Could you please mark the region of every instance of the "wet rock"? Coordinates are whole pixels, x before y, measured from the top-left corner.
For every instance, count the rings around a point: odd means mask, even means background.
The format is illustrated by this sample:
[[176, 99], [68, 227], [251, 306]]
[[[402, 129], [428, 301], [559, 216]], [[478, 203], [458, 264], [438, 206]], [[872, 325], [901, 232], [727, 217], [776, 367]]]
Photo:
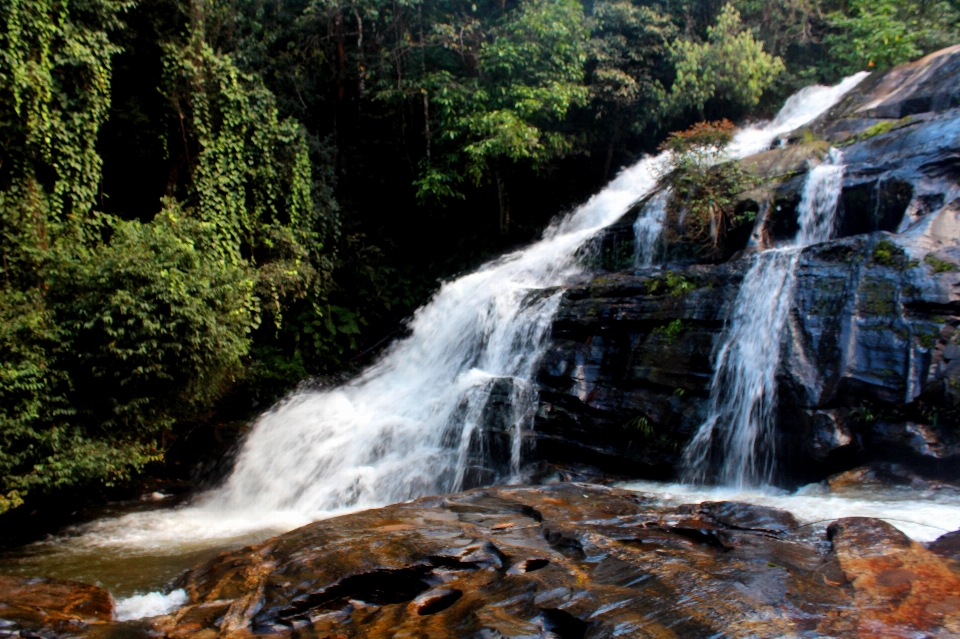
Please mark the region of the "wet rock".
[[719, 524], [733, 529], [775, 533], [783, 533], [797, 528], [799, 523], [792, 514], [784, 510], [741, 502], [705, 502], [700, 505], [700, 513], [711, 518]]
[[820, 126], [838, 123], [854, 118], [897, 119], [929, 112], [939, 112], [960, 106], [960, 45], [940, 50], [912, 63], [899, 66], [883, 74], [874, 74], [849, 93], [840, 103], [821, 119]]
[[960, 497], [960, 487], [957, 483], [926, 478], [907, 465], [885, 462], [879, 462], [838, 473], [828, 478], [825, 483], [830, 493], [839, 494], [861, 492], [877, 492], [894, 493], [901, 488], [908, 488], [915, 494], [937, 495], [946, 498]]
[[448, 608], [454, 604], [463, 594], [460, 590], [445, 588], [438, 588], [426, 592], [418, 596], [413, 602], [415, 608], [418, 615], [427, 615], [434, 614]]
[[855, 440], [850, 428], [845, 422], [846, 420], [835, 410], [817, 410], [812, 413], [810, 423], [809, 435], [804, 442], [806, 451], [815, 461], [822, 462], [853, 445]]
[[30, 579], [0, 575], [0, 637], [41, 637], [45, 639], [72, 636], [92, 625], [100, 625], [112, 620], [114, 602], [109, 593], [101, 588], [76, 582], [38, 578]]
[[948, 558], [960, 562], [960, 530], [947, 533], [927, 545], [928, 549], [940, 556]]
[[538, 375], [539, 407], [534, 422], [534, 449], [537, 458], [557, 462], [578, 462], [594, 465], [608, 473], [669, 477], [686, 440], [703, 418], [700, 402], [708, 393], [711, 374], [711, 351], [742, 276], [743, 262], [715, 267], [693, 266], [663, 271], [653, 269], [597, 277], [589, 285], [569, 288], [554, 319], [550, 344], [541, 359]]
[[[945, 476], [960, 474], [960, 360], [946, 357], [954, 355], [956, 328], [960, 323], [960, 257], [944, 249], [931, 259], [901, 236], [877, 232], [805, 248], [797, 262], [792, 310], [783, 334], [779, 397], [780, 448], [783, 476], [805, 482], [821, 479], [842, 467], [897, 456]], [[540, 393], [534, 431], [536, 456], [542, 460], [586, 462], [610, 472], [657, 477], [670, 477], [678, 463], [680, 451], [705, 418], [714, 353], [747, 262], [737, 261], [717, 266], [702, 265], [601, 275], [585, 286], [569, 288], [561, 303], [538, 374]]]
[[929, 637], [960, 637], [960, 576], [934, 553], [908, 538], [890, 524], [871, 518], [844, 518], [830, 525], [828, 532], [836, 557], [854, 591], [855, 608], [848, 617], [860, 637], [910, 636], [920, 632]]
[[519, 452], [514, 450], [514, 432], [532, 419], [532, 414], [525, 414], [532, 402], [528, 398], [536, 392], [528, 383], [509, 377], [495, 377], [477, 386], [472, 393], [466, 396], [453, 417], [458, 427], [449, 429], [444, 443], [448, 448], [458, 448], [462, 445], [458, 439], [463, 431], [463, 423], [469, 430], [469, 440], [467, 444], [465, 471], [459, 486], [465, 489], [502, 482], [513, 472], [513, 463]]
[[643, 495], [591, 484], [560, 484], [549, 486], [488, 488], [410, 502], [318, 522], [261, 544], [225, 554], [191, 571], [182, 581], [190, 602], [174, 614], [125, 628], [126, 634], [170, 638], [244, 636], [299, 637], [551, 637], [593, 639], [620, 636], [706, 638], [843, 637], [950, 636], [956, 621], [951, 598], [960, 595], [949, 561], [875, 520], [842, 520], [831, 528], [832, 544], [807, 529], [798, 531], [790, 513], [733, 502], [712, 502], [665, 509]]

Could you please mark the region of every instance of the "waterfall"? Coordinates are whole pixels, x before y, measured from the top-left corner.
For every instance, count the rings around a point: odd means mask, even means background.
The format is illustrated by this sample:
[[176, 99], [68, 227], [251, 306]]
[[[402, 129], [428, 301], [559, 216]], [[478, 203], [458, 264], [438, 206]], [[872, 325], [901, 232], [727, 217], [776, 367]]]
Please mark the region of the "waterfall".
[[776, 375], [780, 360], [782, 333], [792, 301], [797, 261], [802, 247], [828, 240], [832, 236], [844, 172], [841, 151], [832, 149], [827, 160], [808, 173], [797, 211], [799, 230], [792, 243], [764, 251], [755, 256], [745, 275], [723, 333], [711, 385], [708, 416], [684, 452], [684, 480], [701, 484], [711, 479], [721, 484], [742, 488], [770, 483], [774, 472], [775, 444]]
[[655, 194], [645, 205], [639, 214], [634, 224], [636, 251], [635, 265], [639, 267], [653, 266], [662, 252], [663, 244], [662, 237], [667, 204], [670, 192], [665, 189]]
[[[486, 264], [476, 271], [445, 283], [431, 301], [416, 312], [409, 325], [411, 333], [357, 379], [336, 389], [300, 392], [259, 418], [244, 444], [230, 478], [202, 505], [220, 510], [324, 512], [396, 502], [423, 495], [455, 491], [467, 485], [507, 480], [520, 464], [522, 431], [529, 426], [536, 400], [533, 375], [564, 285], [581, 271], [576, 258], [578, 249], [601, 229], [614, 222], [655, 187], [660, 159], [647, 157], [624, 171], [589, 201], [548, 228], [539, 242]], [[776, 137], [807, 123], [830, 107], [865, 76], [857, 75], [834, 87], [808, 87], [789, 100], [773, 122], [741, 129], [731, 145], [737, 157], [768, 148]], [[652, 259], [660, 234], [655, 230], [658, 204], [655, 197], [649, 211], [649, 232], [643, 260]]]
[[335, 389], [299, 392], [259, 418], [244, 444], [230, 478], [202, 505], [221, 510], [324, 512], [396, 502], [427, 494], [445, 493], [480, 483], [504, 481], [519, 468], [521, 433], [531, 422], [536, 399], [532, 376], [562, 293], [561, 286], [580, 272], [576, 251], [601, 229], [620, 218], [655, 186], [654, 159], [648, 158], [621, 172], [609, 185], [582, 206], [547, 229], [540, 241], [485, 265], [477, 271], [444, 283], [430, 302], [416, 312], [409, 325], [411, 336], [393, 345], [378, 362], [353, 381]]
[[[336, 388], [298, 392], [260, 417], [254, 424], [224, 485], [177, 509], [148, 510], [90, 522], [75, 532], [43, 542], [45, 561], [112, 566], [128, 580], [162, 566], [168, 580], [195, 562], [197, 556], [256, 542], [328, 516], [478, 484], [509, 481], [522, 462], [522, 440], [536, 407], [535, 369], [564, 286], [582, 274], [578, 261], [583, 246], [654, 190], [660, 158], [646, 158], [623, 171], [589, 201], [550, 226], [539, 241], [448, 282], [409, 320], [410, 335], [392, 346], [379, 361], [354, 380]], [[810, 87], [789, 100], [774, 122], [742, 128], [731, 146], [736, 157], [768, 149], [777, 137], [817, 117], [864, 77], [860, 74], [834, 87]], [[183, 594], [176, 590], [159, 598], [122, 600], [117, 606], [126, 619], [141, 615], [144, 608], [168, 610]], [[801, 213], [805, 229], [829, 228], [829, 221], [819, 215], [821, 204]], [[814, 170], [818, 175], [837, 170], [838, 161]], [[789, 257], [784, 251], [764, 254], [765, 261]], [[819, 200], [812, 195], [804, 195], [804, 207]], [[790, 271], [776, 266], [774, 273]]]

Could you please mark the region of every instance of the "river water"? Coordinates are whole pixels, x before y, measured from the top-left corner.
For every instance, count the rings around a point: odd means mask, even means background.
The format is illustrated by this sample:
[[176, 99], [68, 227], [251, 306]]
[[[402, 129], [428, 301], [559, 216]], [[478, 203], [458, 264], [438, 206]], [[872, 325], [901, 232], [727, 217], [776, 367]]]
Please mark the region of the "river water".
[[[654, 188], [660, 158], [645, 158], [628, 168], [582, 206], [553, 223], [538, 242], [486, 264], [474, 272], [444, 283], [432, 300], [416, 312], [410, 323], [411, 335], [392, 346], [380, 360], [353, 381], [333, 389], [297, 393], [258, 418], [243, 446], [233, 471], [222, 486], [178, 508], [141, 511], [91, 522], [0, 557], [0, 572], [74, 579], [105, 586], [118, 598], [118, 615], [127, 619], [159, 613], [178, 605], [183, 593], [169, 592], [174, 580], [185, 569], [221, 551], [259, 541], [316, 520], [425, 495], [459, 490], [478, 467], [486, 468], [488, 481], [509, 482], [521, 463], [521, 432], [529, 426], [535, 401], [532, 377], [564, 285], [583, 274], [577, 252], [602, 229], [615, 221]], [[960, 503], [938, 495], [923, 504], [897, 494], [879, 493], [839, 498], [811, 490], [791, 496], [758, 489], [699, 489], [682, 486], [644, 483], [629, 487], [659, 494], [664, 501], [733, 498], [785, 506], [807, 522], [855, 514], [880, 514], [913, 522], [903, 529], [920, 540], [938, 536], [930, 531], [960, 528]], [[773, 122], [743, 128], [735, 137], [730, 154], [739, 158], [767, 149], [780, 136], [808, 122], [830, 107], [866, 75], [858, 74], [833, 87], [808, 87], [790, 99]], [[490, 464], [480, 429], [487, 403], [505, 388], [512, 408], [510, 462], [505, 465]], [[643, 264], [655, 262], [657, 207], [653, 206], [650, 226], [636, 229], [651, 250], [637, 260]]]

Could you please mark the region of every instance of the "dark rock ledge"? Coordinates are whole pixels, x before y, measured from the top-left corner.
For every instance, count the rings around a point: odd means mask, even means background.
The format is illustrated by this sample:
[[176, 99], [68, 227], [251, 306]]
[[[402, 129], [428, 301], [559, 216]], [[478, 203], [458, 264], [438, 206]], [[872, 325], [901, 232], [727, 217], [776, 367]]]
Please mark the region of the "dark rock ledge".
[[720, 637], [908, 637], [947, 638], [960, 636], [960, 567], [956, 532], [924, 548], [882, 521], [865, 518], [840, 519], [826, 529], [800, 525], [788, 512], [733, 502], [710, 502], [664, 509], [642, 494], [589, 484], [568, 483], [542, 487], [477, 489], [450, 496], [428, 498], [315, 523], [258, 545], [230, 552], [192, 570], [181, 581], [189, 596], [188, 604], [173, 615], [135, 622], [107, 623], [77, 615], [74, 626], [38, 625], [18, 607], [11, 616], [8, 591], [0, 593], [7, 636], [166, 637], [171, 639], [229, 637], [438, 637], [591, 639], [605, 637], [695, 638]]
[[742, 160], [742, 167], [755, 177], [755, 187], [739, 196], [738, 210], [757, 211], [757, 222], [732, 231], [724, 255], [698, 258], [676, 244], [664, 248], [665, 264], [660, 268], [636, 268], [633, 224], [647, 203], [643, 200], [591, 242], [582, 259], [599, 274], [566, 290], [553, 323], [551, 337], [538, 371], [539, 405], [528, 448], [537, 458], [555, 462], [585, 462], [612, 472], [659, 478], [676, 476], [680, 452], [706, 417], [714, 357], [752, 252], [793, 238], [799, 227], [797, 210], [809, 170], [822, 162], [831, 146], [842, 150], [845, 168], [832, 241], [804, 248], [797, 265], [788, 324], [781, 337], [781, 360], [777, 374], [777, 481], [787, 486], [807, 483], [859, 465], [897, 461], [931, 477], [960, 479], [960, 88], [960, 44], [883, 74], [871, 75], [828, 112], [772, 149]]

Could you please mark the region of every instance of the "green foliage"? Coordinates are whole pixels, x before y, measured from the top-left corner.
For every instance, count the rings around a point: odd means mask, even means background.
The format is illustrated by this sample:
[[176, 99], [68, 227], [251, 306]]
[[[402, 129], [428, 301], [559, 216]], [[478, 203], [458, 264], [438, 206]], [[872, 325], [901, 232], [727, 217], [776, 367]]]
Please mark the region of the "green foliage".
[[934, 273], [937, 274], [948, 272], [956, 272], [958, 269], [957, 265], [953, 263], [938, 259], [931, 254], [929, 254], [924, 257], [924, 262], [929, 265]]
[[[423, 97], [425, 112], [430, 109], [428, 144], [433, 145], [419, 167], [417, 194], [422, 201], [464, 196], [457, 186], [469, 180], [475, 185], [492, 181], [497, 186], [501, 212], [501, 231], [508, 231], [509, 215], [500, 172], [519, 162], [535, 168], [572, 150], [573, 141], [556, 128], [571, 108], [585, 103], [588, 93], [583, 85], [586, 35], [581, 7], [575, 0], [528, 0], [506, 14], [489, 29], [489, 38], [466, 43], [451, 24], [434, 25], [431, 41], [476, 60], [476, 70], [465, 74], [443, 69], [427, 73], [414, 82]], [[384, 91], [383, 99], [396, 99], [398, 91]], [[481, 25], [470, 22], [467, 27], [477, 31]]]
[[240, 72], [230, 59], [205, 45], [200, 19], [185, 43], [165, 43], [166, 87], [176, 108], [178, 136], [186, 169], [168, 189], [181, 195], [185, 206], [170, 198], [152, 221], [124, 220], [98, 211], [102, 160], [97, 151], [97, 135], [109, 111], [112, 58], [119, 52], [107, 36], [129, 4], [87, 1], [67, 6], [40, 0], [24, 0], [4, 5], [0, 81], [0, 126], [5, 137], [0, 185], [0, 299], [3, 303], [0, 338], [0, 512], [22, 504], [25, 496], [95, 482], [112, 485], [164, 456], [157, 436], [206, 411], [239, 377], [263, 306], [278, 328], [288, 303], [320, 292], [325, 262], [319, 230], [323, 213], [312, 199], [313, 182], [306, 135], [295, 121], [280, 118], [272, 95], [258, 78]]
[[602, 127], [609, 138], [603, 175], [609, 175], [616, 144], [628, 134], [640, 135], [647, 129], [658, 124], [666, 97], [665, 83], [670, 82], [668, 60], [670, 43], [677, 38], [677, 28], [673, 21], [656, 7], [615, 0], [605, 0], [595, 3], [592, 18], [592, 36], [589, 41], [588, 78], [592, 111], [598, 127]]
[[112, 239], [92, 248], [65, 236], [45, 250], [45, 259], [37, 272], [43, 286], [21, 290], [8, 286], [0, 292], [2, 300], [0, 422], [0, 481], [7, 500], [0, 507], [16, 506], [28, 492], [42, 492], [95, 481], [110, 484], [128, 479], [131, 473], [162, 457], [155, 438], [180, 420], [193, 417], [220, 396], [242, 370], [241, 359], [248, 350], [250, 329], [255, 325], [257, 306], [253, 291], [253, 273], [247, 268], [230, 264], [202, 247], [201, 238], [213, 230], [170, 209], [150, 223], [104, 220]]
[[212, 224], [196, 222], [172, 207], [148, 223], [115, 221], [110, 242], [93, 250], [75, 244], [64, 248], [47, 271], [48, 298], [60, 326], [70, 333], [67, 347], [75, 354], [65, 366], [70, 373], [77, 396], [72, 403], [101, 429], [127, 435], [151, 435], [209, 406], [241, 371], [241, 359], [249, 349], [249, 332], [258, 322], [258, 304], [253, 294], [254, 274], [248, 267], [234, 265], [205, 249], [203, 238], [215, 231]]
[[677, 319], [664, 326], [657, 327], [652, 331], [652, 335], [656, 336], [662, 339], [666, 344], [670, 345], [674, 344], [679, 337], [685, 332], [686, 328], [682, 319]]
[[124, 0], [81, 0], [75, 3], [62, 3], [51, 0], [12, 0], [0, 6], [0, 97], [0, 137], [3, 141], [0, 163], [9, 173], [9, 182], [0, 185], [5, 200], [0, 205], [9, 205], [11, 198], [33, 197], [30, 180], [39, 179], [43, 184], [43, 198], [48, 199], [51, 213], [56, 216], [70, 215], [81, 220], [95, 204], [100, 178], [101, 160], [96, 150], [97, 134], [110, 106], [111, 58], [118, 50], [109, 40], [108, 31], [119, 27], [119, 15], [132, 4]]
[[164, 56], [165, 74], [170, 97], [182, 118], [188, 112], [189, 134], [198, 148], [193, 164], [187, 202], [194, 206], [189, 211], [212, 228], [210, 249], [236, 265], [246, 261], [259, 268], [256, 289], [265, 310], [272, 313], [276, 328], [280, 327], [283, 306], [312, 292], [320, 282], [318, 257], [324, 248], [317, 227], [323, 214], [312, 199], [312, 170], [305, 133], [295, 120], [280, 118], [274, 97], [258, 77], [241, 72], [229, 56], [215, 52], [205, 40], [201, 27], [195, 27], [186, 46], [169, 42]]
[[825, 38], [833, 61], [844, 74], [865, 69], [881, 70], [912, 60], [926, 51], [955, 42], [960, 24], [960, 15], [951, 2], [903, 2], [891, 0], [851, 0], [845, 12], [836, 11], [827, 15], [827, 21], [834, 31]]
[[671, 51], [676, 67], [676, 78], [670, 93], [670, 106], [676, 110], [692, 109], [702, 113], [707, 102], [716, 98], [735, 104], [749, 106], [757, 105], [762, 94], [784, 69], [782, 60], [765, 52], [762, 43], [756, 41], [751, 32], [743, 27], [740, 14], [732, 4], [727, 4], [718, 16], [716, 24], [708, 29], [707, 42], [701, 43], [688, 40], [678, 40]]
[[626, 422], [624, 426], [625, 429], [630, 429], [639, 431], [643, 436], [648, 437], [654, 435], [655, 431], [648, 417], [644, 415], [641, 415]]
[[682, 274], [669, 270], [662, 276], [648, 279], [643, 285], [648, 295], [658, 295], [663, 294], [673, 297], [678, 297], [697, 288], [697, 283], [688, 279]]
[[734, 127], [728, 120], [710, 123], [702, 122], [685, 131], [672, 133], [661, 149], [671, 151], [659, 178], [673, 190], [668, 212], [673, 235], [679, 233], [679, 238], [699, 246], [707, 257], [723, 253], [725, 238], [731, 228], [752, 221], [751, 214], [735, 215], [735, 208], [738, 195], [748, 187], [750, 179], [739, 163], [726, 160], [726, 148], [732, 139]]

